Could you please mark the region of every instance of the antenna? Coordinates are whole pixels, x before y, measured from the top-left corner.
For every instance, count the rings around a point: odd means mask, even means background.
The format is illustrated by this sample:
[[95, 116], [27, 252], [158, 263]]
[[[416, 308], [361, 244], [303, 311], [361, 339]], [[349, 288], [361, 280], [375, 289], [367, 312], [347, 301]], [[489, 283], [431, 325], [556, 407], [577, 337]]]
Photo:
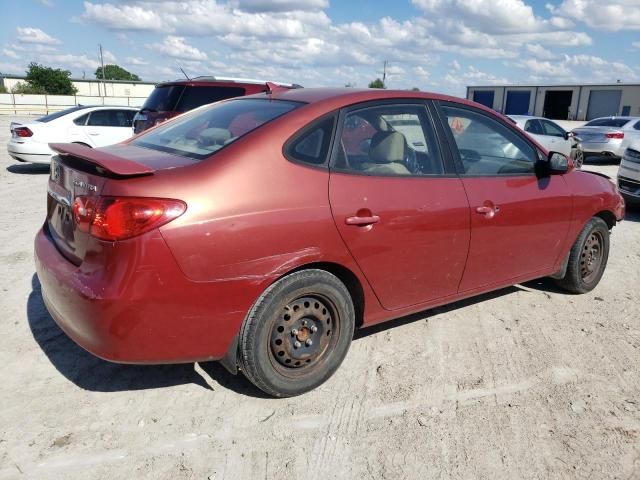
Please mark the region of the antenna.
[[182, 67], [179, 66], [180, 71], [181, 71], [188, 81], [190, 81], [191, 80], [182, 68]]

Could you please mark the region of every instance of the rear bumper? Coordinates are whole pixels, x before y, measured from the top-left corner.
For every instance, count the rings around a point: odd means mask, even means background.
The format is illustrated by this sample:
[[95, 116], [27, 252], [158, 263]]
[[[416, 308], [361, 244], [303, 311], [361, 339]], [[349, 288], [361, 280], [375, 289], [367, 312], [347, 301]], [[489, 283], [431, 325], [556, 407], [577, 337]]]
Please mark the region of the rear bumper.
[[586, 142], [582, 142], [581, 145], [582, 149], [585, 154], [592, 154], [606, 156], [622, 157], [624, 150], [622, 145], [622, 141], [609, 141], [611, 142], [594, 143]]
[[47, 144], [40, 144], [32, 142], [27, 142], [21, 143], [17, 142], [12, 139], [7, 144], [7, 153], [13, 158], [19, 161], [25, 162], [49, 164], [51, 162], [51, 158], [54, 153], [53, 151], [49, 149]]
[[68, 336], [87, 351], [106, 360], [122, 363], [176, 363], [197, 361], [218, 360], [224, 357], [240, 327], [244, 313], [229, 295], [228, 286], [188, 281], [180, 271], [160, 234], [155, 231], [134, 242], [128, 241], [109, 245], [110, 253], [104, 244], [99, 255], [102, 260], [100, 265], [92, 264], [93, 253], [88, 252], [84, 262], [78, 267], [61, 255], [45, 227], [39, 231], [35, 239], [35, 263], [44, 302], [55, 321]]
[[627, 176], [627, 172], [621, 170], [617, 178], [618, 188], [619, 192], [626, 198], [636, 200], [640, 200], [640, 174], [636, 174], [635, 178]]

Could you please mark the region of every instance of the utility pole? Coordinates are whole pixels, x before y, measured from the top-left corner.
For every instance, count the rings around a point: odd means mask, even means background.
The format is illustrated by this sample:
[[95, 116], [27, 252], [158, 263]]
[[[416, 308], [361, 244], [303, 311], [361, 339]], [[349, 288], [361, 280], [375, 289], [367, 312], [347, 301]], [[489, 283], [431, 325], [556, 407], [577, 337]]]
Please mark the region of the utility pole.
[[[386, 88], [386, 78], [388, 62], [387, 60], [384, 60], [382, 76], [382, 82], [385, 88]], [[379, 71], [378, 73], [380, 73]]]
[[108, 96], [106, 95], [105, 74], [104, 64], [103, 57], [103, 53], [102, 46], [103, 45], [99, 44], [99, 50], [100, 60], [102, 68], [102, 81], [104, 96], [104, 97]]

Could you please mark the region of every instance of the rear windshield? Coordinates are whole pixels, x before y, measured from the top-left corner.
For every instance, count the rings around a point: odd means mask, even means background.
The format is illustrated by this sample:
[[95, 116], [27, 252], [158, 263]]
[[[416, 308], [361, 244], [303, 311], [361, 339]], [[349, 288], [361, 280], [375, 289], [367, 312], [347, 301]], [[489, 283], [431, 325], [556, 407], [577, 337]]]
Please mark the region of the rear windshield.
[[274, 101], [266, 99], [239, 99], [225, 102], [191, 113], [168, 122], [142, 135], [132, 142], [134, 145], [179, 155], [199, 160], [205, 159], [218, 150], [264, 124], [299, 107], [302, 103], [285, 101]]
[[584, 125], [587, 126], [600, 126], [613, 127], [620, 128], [627, 124], [631, 120], [620, 118], [602, 118], [600, 119], [596, 119], [589, 122]]
[[84, 107], [80, 106], [76, 106], [58, 112], [52, 113], [36, 119], [36, 121], [46, 123], [61, 117], [70, 113], [75, 112], [84, 108]]
[[179, 85], [172, 86], [160, 86], [155, 88], [145, 102], [141, 110], [153, 112], [185, 112], [194, 109], [203, 105], [231, 98], [245, 95], [245, 89], [240, 87], [198, 86], [199, 87]]

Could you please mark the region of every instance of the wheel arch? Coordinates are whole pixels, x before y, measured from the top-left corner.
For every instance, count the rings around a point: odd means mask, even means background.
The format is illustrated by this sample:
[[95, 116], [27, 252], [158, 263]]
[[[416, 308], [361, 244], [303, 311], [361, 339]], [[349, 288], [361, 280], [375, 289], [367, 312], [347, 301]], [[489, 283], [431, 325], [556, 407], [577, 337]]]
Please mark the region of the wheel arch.
[[593, 216], [602, 219], [607, 225], [610, 230], [616, 225], [617, 221], [616, 217], [614, 213], [608, 210], [602, 210]]
[[92, 146], [84, 142], [83, 142], [75, 141], [77, 142], [72, 142], [70, 143], [82, 145], [87, 147], [89, 148], [93, 148]]

